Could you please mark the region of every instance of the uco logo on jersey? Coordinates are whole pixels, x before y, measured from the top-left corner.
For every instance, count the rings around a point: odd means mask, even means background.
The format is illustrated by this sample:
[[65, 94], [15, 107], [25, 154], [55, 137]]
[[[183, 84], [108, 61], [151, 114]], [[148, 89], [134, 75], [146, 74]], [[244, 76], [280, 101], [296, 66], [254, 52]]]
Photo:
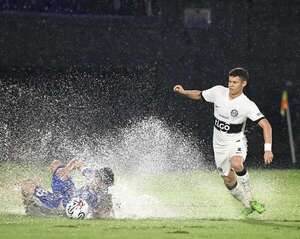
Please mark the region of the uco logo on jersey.
[[217, 119], [215, 119], [215, 127], [220, 130], [223, 131], [229, 131], [230, 129], [230, 125], [226, 124], [226, 123], [221, 121]]
[[236, 109], [232, 109], [234, 110], [231, 110], [231, 116], [233, 117], [237, 117], [238, 115], [238, 111]]

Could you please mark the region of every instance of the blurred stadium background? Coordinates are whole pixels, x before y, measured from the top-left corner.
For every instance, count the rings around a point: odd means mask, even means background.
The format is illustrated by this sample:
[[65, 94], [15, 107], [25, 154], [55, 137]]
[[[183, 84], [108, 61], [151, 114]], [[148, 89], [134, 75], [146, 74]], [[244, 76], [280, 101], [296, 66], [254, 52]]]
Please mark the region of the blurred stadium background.
[[[133, 124], [137, 120], [154, 117], [179, 130], [192, 139], [200, 147], [204, 157], [201, 159], [212, 165], [212, 155], [211, 142], [213, 121], [210, 107], [175, 96], [172, 91], [173, 84], [179, 83], [188, 88], [204, 89], [217, 84], [226, 84], [228, 71], [233, 67], [242, 66], [248, 69], [251, 77], [247, 93], [258, 105], [272, 124], [274, 132], [274, 162], [270, 168], [288, 168], [300, 166], [292, 164], [289, 145], [286, 119], [280, 116], [280, 103], [282, 90], [288, 90], [290, 107], [296, 150], [296, 158], [300, 159], [298, 147], [300, 143], [300, 129], [296, 124], [300, 120], [299, 107], [300, 84], [299, 75], [300, 43], [300, 2], [296, 0], [252, 0], [234, 1], [204, 0], [178, 0], [174, 1], [154, 0], [70, 0], [66, 1], [46, 0], [0, 0], [0, 105], [1, 109], [0, 128], [1, 161], [25, 162], [34, 160], [34, 152], [42, 156], [42, 162], [47, 162], [55, 157], [69, 159], [75, 155], [61, 146], [64, 137], [84, 145], [86, 137], [93, 138]], [[265, 168], [262, 161], [263, 143], [260, 129], [250, 123], [247, 131], [249, 142], [248, 166], [255, 168]], [[203, 165], [195, 163], [190, 167], [195, 168]], [[172, 161], [172, 151], [169, 156]]]

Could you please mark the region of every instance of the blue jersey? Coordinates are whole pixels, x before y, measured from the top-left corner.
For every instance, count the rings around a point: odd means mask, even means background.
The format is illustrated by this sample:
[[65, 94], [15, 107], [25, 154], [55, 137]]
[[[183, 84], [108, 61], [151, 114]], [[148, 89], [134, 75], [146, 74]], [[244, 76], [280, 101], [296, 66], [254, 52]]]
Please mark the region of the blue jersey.
[[98, 204], [98, 197], [97, 193], [88, 186], [84, 186], [77, 190], [75, 195], [85, 200], [92, 209], [96, 208]]
[[87, 185], [80, 188], [80, 189], [76, 191], [76, 196], [77, 196], [85, 200], [92, 209], [95, 209], [101, 207], [106, 204], [105, 202], [107, 198], [108, 192], [107, 190], [103, 190], [97, 191], [97, 192], [90, 187], [90, 186]]
[[[97, 208], [103, 204], [103, 200], [105, 200], [106, 196], [108, 193], [107, 189], [104, 189], [97, 191], [94, 190], [88, 185], [82, 187], [76, 191], [76, 196], [77, 196], [85, 200], [93, 210]], [[82, 174], [86, 179], [89, 183], [94, 178], [96, 170], [92, 168], [85, 168], [82, 170]]]
[[66, 205], [71, 199], [74, 196], [75, 188], [74, 184], [71, 178], [66, 179], [68, 180], [63, 180], [56, 174], [58, 169], [65, 167], [63, 166], [59, 166], [55, 171], [52, 176], [51, 185], [52, 189], [52, 193], [39, 186], [36, 187], [34, 192], [34, 196], [38, 198], [39, 200], [45, 207], [50, 208], [58, 208], [61, 203], [65, 207]]
[[66, 205], [71, 199], [74, 195], [75, 190], [75, 186], [74, 183], [70, 177], [66, 180], [62, 180], [56, 173], [57, 173], [58, 169], [65, 167], [63, 166], [59, 166], [55, 171], [52, 176], [52, 178], [51, 185], [53, 193], [62, 198], [62, 203], [65, 208]]

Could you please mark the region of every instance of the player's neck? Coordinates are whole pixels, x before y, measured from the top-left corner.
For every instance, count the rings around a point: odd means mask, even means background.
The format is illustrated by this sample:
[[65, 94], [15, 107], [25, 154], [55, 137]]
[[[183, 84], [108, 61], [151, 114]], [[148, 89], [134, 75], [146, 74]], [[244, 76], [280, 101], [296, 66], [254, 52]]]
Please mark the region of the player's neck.
[[243, 94], [243, 91], [241, 91], [235, 94], [233, 94], [229, 92], [229, 100], [232, 100], [238, 97]]

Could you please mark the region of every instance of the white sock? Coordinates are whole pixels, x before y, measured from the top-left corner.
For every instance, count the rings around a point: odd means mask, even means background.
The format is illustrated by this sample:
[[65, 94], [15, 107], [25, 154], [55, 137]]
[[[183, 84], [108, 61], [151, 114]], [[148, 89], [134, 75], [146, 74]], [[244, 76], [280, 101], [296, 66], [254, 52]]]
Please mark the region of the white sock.
[[253, 199], [251, 186], [250, 185], [250, 180], [248, 172], [248, 170], [245, 175], [241, 176], [237, 176], [238, 178], [238, 180], [241, 184], [244, 190], [245, 194], [245, 195], [250, 202]]
[[233, 197], [242, 202], [244, 206], [249, 208], [250, 207], [250, 203], [249, 199], [246, 196], [242, 185], [237, 181], [237, 185], [233, 189], [229, 190]]

